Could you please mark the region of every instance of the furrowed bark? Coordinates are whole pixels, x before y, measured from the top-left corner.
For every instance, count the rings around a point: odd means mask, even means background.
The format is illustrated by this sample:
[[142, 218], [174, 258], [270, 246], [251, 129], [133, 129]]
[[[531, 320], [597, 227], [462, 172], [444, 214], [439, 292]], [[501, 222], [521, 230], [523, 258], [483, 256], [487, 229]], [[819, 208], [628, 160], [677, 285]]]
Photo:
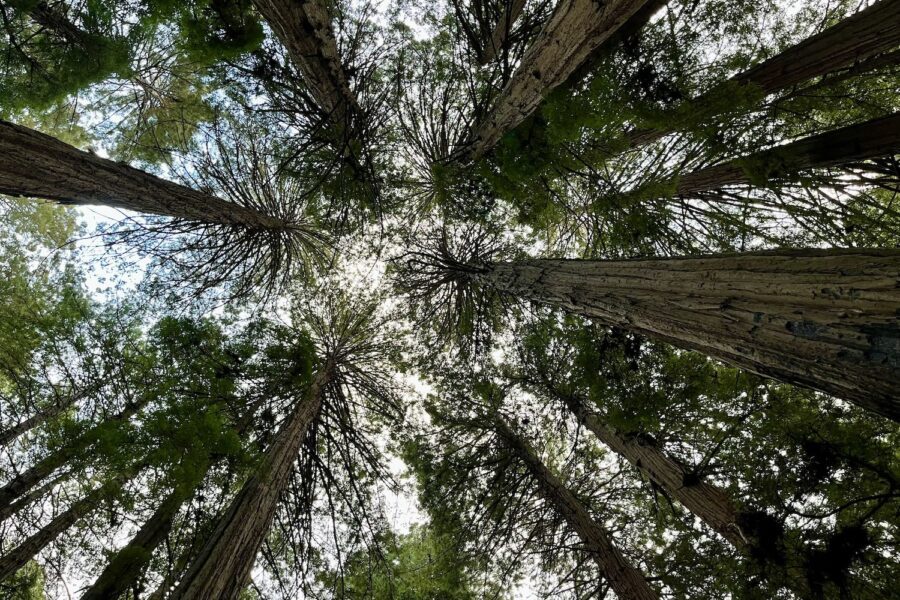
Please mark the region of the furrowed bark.
[[153, 514], [124, 548], [117, 552], [91, 587], [81, 596], [81, 600], [105, 600], [119, 597], [132, 587], [140, 576], [155, 550], [168, 534], [175, 518], [187, 497], [183, 491], [175, 490], [166, 497]]
[[486, 65], [495, 60], [505, 46], [508, 37], [514, 24], [522, 13], [526, 4], [526, 0], [508, 0], [505, 4], [498, 21], [490, 37], [482, 45], [482, 51], [478, 61], [481, 66]]
[[257, 473], [250, 478], [233, 501], [177, 588], [169, 598], [173, 600], [235, 600], [247, 584], [256, 555], [267, 534], [281, 494], [289, 480], [292, 467], [307, 432], [321, 409], [323, 391], [333, 376], [335, 365], [330, 359], [313, 380], [304, 399], [295, 406], [292, 413], [265, 454]]
[[322, 109], [330, 115], [332, 122], [345, 132], [350, 130], [351, 120], [359, 110], [358, 102], [349, 85], [349, 80], [341, 62], [327, 4], [322, 0], [253, 0], [254, 5], [272, 29], [278, 39], [285, 47], [292, 62], [302, 74], [310, 89], [311, 94]]
[[809, 387], [846, 400], [896, 421], [900, 419], [900, 286], [900, 249], [829, 249], [825, 250], [793, 250], [680, 258], [608, 261], [536, 259], [514, 263], [488, 264], [472, 278], [503, 293], [559, 308], [705, 354], [744, 369], [789, 383]]
[[[900, 44], [900, 0], [881, 0], [830, 28], [799, 43], [754, 67], [731, 78], [728, 83], [737, 83], [743, 86], [753, 86], [765, 96], [812, 79], [853, 67], [859, 63], [883, 53], [891, 53], [894, 59], [899, 57], [893, 52]], [[638, 147], [650, 143], [678, 130], [678, 124], [674, 121], [671, 127], [635, 130], [625, 134], [629, 147]], [[705, 96], [692, 101], [701, 106]], [[714, 116], [710, 113], [702, 116]]]
[[232, 225], [263, 229], [285, 229], [291, 226], [281, 220], [263, 213], [163, 179], [121, 163], [102, 158], [76, 148], [44, 134], [0, 119], [0, 193], [14, 196], [40, 198], [73, 205], [101, 205], [209, 224]]
[[532, 113], [551, 90], [565, 82], [586, 59], [648, 2], [648, 0], [560, 0], [550, 20], [523, 57], [519, 66], [500, 94], [495, 105], [484, 121], [477, 127], [472, 140], [457, 152], [454, 158], [461, 160], [481, 157], [496, 145], [502, 136], [520, 123]]
[[566, 521], [571, 528], [575, 531], [618, 597], [623, 600], [649, 600], [658, 599], [658, 595], [649, 585], [642, 574], [627, 560], [613, 543], [606, 529], [594, 520], [584, 506], [556, 475], [551, 472], [525, 441], [510, 429], [503, 421], [498, 419], [496, 423], [497, 432], [516, 456], [523, 461], [545, 499]]
[[7, 579], [32, 559], [49, 544], [55, 540], [58, 536], [97, 507], [98, 503], [103, 497], [117, 492], [134, 473], [120, 475], [110, 482], [96, 489], [70, 507], [51, 521], [48, 525], [27, 539], [14, 549], [0, 559], [0, 581]]
[[738, 525], [738, 511], [725, 491], [707, 482], [689, 482], [689, 473], [683, 466], [669, 457], [658, 448], [650, 444], [624, 436], [611, 427], [604, 424], [585, 404], [581, 399], [569, 394], [563, 394], [554, 390], [554, 395], [561, 399], [584, 427], [590, 431], [605, 445], [624, 458], [673, 498], [739, 550], [746, 551], [748, 543]]
[[[22, 504], [13, 502], [20, 496], [24, 494], [74, 457], [84, 450], [75, 445], [62, 449], [47, 456], [25, 471], [16, 476], [0, 489], [0, 523], [14, 513], [13, 507], [21, 508]], [[136, 414], [149, 402], [149, 398], [131, 404], [120, 413], [104, 421], [107, 423], [115, 421], [122, 422]], [[76, 443], [90, 437], [92, 433], [97, 431], [97, 426], [85, 432]]]
[[753, 164], [764, 165], [778, 163], [778, 170], [785, 172], [771, 175], [764, 173], [756, 174], [770, 180], [783, 175], [790, 176], [806, 169], [831, 167], [894, 154], [900, 152], [900, 113], [891, 115], [806, 138], [725, 163], [705, 168], [680, 177], [676, 186], [676, 195], [691, 195], [728, 186], [749, 183], [755, 178], [752, 169]]
[[82, 390], [81, 392], [70, 394], [63, 400], [56, 403], [52, 406], [0, 432], [0, 445], [7, 445], [25, 433], [39, 426], [68, 409], [87, 395], [88, 390]]

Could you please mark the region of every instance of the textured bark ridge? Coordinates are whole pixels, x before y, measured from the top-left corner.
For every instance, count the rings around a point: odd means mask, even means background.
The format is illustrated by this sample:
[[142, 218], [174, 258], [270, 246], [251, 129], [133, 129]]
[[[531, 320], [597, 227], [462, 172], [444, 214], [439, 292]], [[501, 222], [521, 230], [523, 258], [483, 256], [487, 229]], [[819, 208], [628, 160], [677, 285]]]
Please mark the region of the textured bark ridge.
[[[789, 178], [799, 172], [807, 169], [832, 167], [893, 154], [900, 152], [900, 113], [876, 119], [806, 138], [754, 154], [744, 158], [705, 168], [682, 176], [675, 187], [678, 195], [691, 195], [728, 186], [754, 182], [758, 179], [769, 181], [785, 177]], [[754, 174], [754, 165], [760, 165], [759, 172]], [[766, 169], [774, 169], [773, 173]]]
[[525, 54], [515, 72], [499, 96], [493, 109], [478, 127], [471, 142], [456, 153], [459, 159], [480, 157], [493, 148], [503, 135], [519, 124], [537, 108], [547, 93], [565, 82], [580, 65], [638, 11], [649, 0], [560, 0], [550, 20]]
[[511, 430], [503, 421], [497, 419], [496, 426], [499, 435], [518, 458], [523, 461], [537, 484], [541, 494], [546, 500], [566, 521], [571, 528], [575, 531], [618, 597], [623, 600], [656, 600], [659, 596], [649, 585], [641, 573], [627, 560], [613, 543], [609, 535], [603, 527], [593, 519], [585, 507], [554, 473], [548, 469], [525, 441]]
[[134, 536], [130, 542], [111, 559], [93, 585], [81, 596], [81, 600], [105, 600], [111, 598], [117, 598], [131, 588], [140, 576], [144, 568], [149, 561], [153, 552], [166, 537], [171, 529], [173, 522], [185, 499], [185, 494], [176, 489], [166, 497], [154, 513]]
[[336, 366], [330, 360], [314, 378], [304, 399], [298, 402], [265, 455], [257, 473], [248, 479], [225, 513], [177, 588], [169, 598], [173, 600], [235, 600], [246, 585], [258, 551], [267, 534], [281, 494], [289, 480], [292, 467], [309, 428], [321, 409], [323, 390], [331, 379]]
[[117, 491], [137, 472], [133, 471], [119, 476], [110, 482], [96, 489], [75, 503], [55, 518], [46, 526], [27, 539], [14, 549], [0, 559], [0, 582], [12, 575], [32, 559], [39, 552], [75, 523], [95, 509], [102, 498]]
[[486, 65], [496, 59], [505, 45], [510, 32], [514, 24], [522, 13], [526, 4], [526, 0], [508, 0], [494, 29], [489, 39], [483, 44], [481, 54], [479, 58], [479, 64]]
[[288, 52], [291, 60], [301, 73], [319, 107], [330, 115], [334, 123], [344, 130], [349, 128], [350, 120], [359, 109], [358, 102], [350, 87], [348, 78], [341, 62], [327, 4], [324, 0], [253, 0], [254, 4]]
[[135, 168], [82, 151], [50, 136], [0, 119], [0, 193], [15, 196], [41, 198], [74, 205], [104, 205], [143, 213], [166, 216], [210, 224], [236, 225], [254, 228], [276, 229], [290, 227], [284, 221], [266, 214], [160, 178]]
[[[884, 52], [889, 59], [888, 64], [895, 64], [900, 56], [893, 52], [900, 44], [900, 0], [881, 0], [830, 28], [799, 43], [752, 68], [733, 77], [728, 81], [746, 85], [752, 85], [767, 95], [806, 81], [845, 69], [851, 69], [855, 66]], [[637, 130], [627, 133], [626, 138], [631, 147], [638, 147], [654, 141], [677, 130], [677, 122], [672, 127]], [[883, 67], [884, 60], [870, 63], [873, 68]], [[703, 95], [696, 102], [703, 103]]]
[[738, 549], [744, 552], [748, 543], [738, 525], [738, 511], [724, 490], [703, 481], [691, 482], [689, 473], [683, 466], [669, 457], [657, 447], [623, 435], [603, 423], [594, 413], [590, 411], [582, 400], [574, 396], [558, 394], [583, 425], [589, 430], [605, 445], [628, 461], [668, 494]]
[[874, 249], [831, 249], [827, 250], [795, 250], [682, 258], [610, 261], [572, 260], [537, 260], [489, 265], [475, 278], [511, 295], [555, 306], [685, 348], [695, 350], [747, 370], [793, 384], [810, 387], [847, 400], [892, 419], [900, 420], [900, 261], [900, 250]]

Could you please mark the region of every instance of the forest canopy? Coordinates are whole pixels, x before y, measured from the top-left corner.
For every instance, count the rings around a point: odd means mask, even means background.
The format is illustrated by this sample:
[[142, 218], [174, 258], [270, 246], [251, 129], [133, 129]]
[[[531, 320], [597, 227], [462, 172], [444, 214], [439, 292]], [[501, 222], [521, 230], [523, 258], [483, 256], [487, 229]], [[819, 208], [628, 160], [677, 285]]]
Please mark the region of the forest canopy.
[[865, 600], [896, 597], [900, 567], [900, 0], [0, 0], [0, 599], [185, 600], [568, 598]]

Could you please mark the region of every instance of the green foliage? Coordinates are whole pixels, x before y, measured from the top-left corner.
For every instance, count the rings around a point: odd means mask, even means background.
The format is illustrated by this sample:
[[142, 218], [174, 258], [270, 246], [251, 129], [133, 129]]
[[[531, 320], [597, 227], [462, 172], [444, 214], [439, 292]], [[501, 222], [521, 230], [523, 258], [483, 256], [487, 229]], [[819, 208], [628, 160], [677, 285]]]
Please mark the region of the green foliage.
[[9, 579], [0, 583], [0, 593], [5, 600], [45, 600], [44, 585], [44, 571], [38, 563], [32, 560], [30, 561]]

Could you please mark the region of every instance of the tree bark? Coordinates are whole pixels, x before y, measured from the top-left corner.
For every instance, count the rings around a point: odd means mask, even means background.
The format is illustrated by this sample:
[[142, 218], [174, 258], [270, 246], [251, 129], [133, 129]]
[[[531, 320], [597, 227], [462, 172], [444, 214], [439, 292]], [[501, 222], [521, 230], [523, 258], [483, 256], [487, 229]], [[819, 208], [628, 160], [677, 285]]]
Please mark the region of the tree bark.
[[160, 178], [122, 163], [108, 160], [78, 149], [52, 137], [0, 119], [0, 193], [15, 196], [40, 198], [73, 205], [102, 205], [210, 224], [231, 225], [263, 229], [282, 229], [291, 227], [287, 222], [260, 212]]
[[584, 506], [556, 475], [551, 472], [525, 441], [510, 429], [503, 421], [498, 419], [496, 423], [497, 432], [516, 456], [523, 461], [545, 499], [566, 521], [571, 528], [575, 531], [618, 597], [623, 600], [654, 600], [660, 596], [651, 588], [640, 571], [627, 560], [613, 543], [606, 529], [594, 520]]
[[308, 430], [320, 411], [323, 391], [333, 377], [336, 364], [330, 359], [314, 378], [304, 399], [295, 406], [292, 413], [265, 454], [257, 473], [248, 480], [237, 495], [169, 600], [235, 600], [246, 586], [257, 553], [267, 534], [281, 494], [288, 482], [293, 465]]
[[522, 13], [526, 4], [526, 0], [505, 0], [504, 4], [504, 8], [496, 25], [489, 38], [482, 45], [482, 49], [479, 59], [479, 64], [483, 66], [495, 60], [505, 46], [506, 42], [514, 24]]
[[23, 434], [55, 417], [82, 399], [89, 393], [89, 389], [84, 389], [79, 392], [70, 394], [64, 399], [26, 419], [17, 424], [6, 429], [0, 432], [0, 446], [7, 445]]
[[[888, 53], [900, 46], [900, 0], [882, 0], [829, 28], [791, 47], [779, 54], [729, 79], [730, 83], [755, 86], [765, 96], [803, 82], [848, 68], [882, 53]], [[671, 127], [635, 130], [625, 135], [630, 147], [639, 147], [659, 139], [678, 130], [678, 123], [673, 121]], [[700, 106], [711, 93], [692, 101]]]
[[32, 19], [43, 28], [50, 31], [70, 43], [84, 47], [88, 46], [90, 36], [71, 21], [65, 13], [51, 6], [45, 1], [40, 1], [31, 9], [29, 13]]
[[[695, 171], [679, 178], [676, 187], [676, 194], [688, 196], [728, 186], [750, 183], [756, 179], [776, 180], [781, 177], [790, 177], [806, 169], [831, 167], [894, 154], [900, 152], [900, 112], [892, 115], [849, 126], [806, 138], [728, 162]], [[765, 172], [766, 165], [775, 165], [775, 172]], [[753, 165], [760, 165], [760, 173], [753, 173]]]
[[27, 539], [14, 549], [0, 559], [0, 582], [14, 574], [61, 534], [75, 523], [95, 509], [102, 498], [110, 494], [116, 493], [134, 473], [119, 475], [110, 482], [94, 490], [56, 517], [46, 526]]
[[512, 263], [489, 264], [472, 276], [475, 283], [484, 283], [503, 293], [557, 307], [710, 356], [761, 375], [818, 390], [849, 401], [894, 420], [900, 420], [900, 319], [900, 250], [876, 249], [830, 249], [826, 250], [792, 250], [698, 257], [607, 261], [538, 259]]
[[327, 4], [322, 0], [253, 0], [253, 3], [286, 49], [292, 62], [301, 73], [319, 107], [329, 114], [333, 122], [343, 131], [350, 131], [350, 121], [359, 110], [358, 102], [349, 85], [349, 80], [341, 62]]
[[591, 411], [580, 398], [553, 390], [553, 394], [562, 400], [582, 425], [590, 431], [605, 445], [624, 458], [673, 498], [739, 550], [746, 551], [749, 542], [742, 533], [738, 525], [738, 511], [725, 491], [704, 481], [690, 482], [690, 473], [680, 464], [666, 455], [661, 449], [640, 440], [628, 438], [605, 424]]
[[[42, 459], [30, 468], [16, 476], [0, 489], [0, 524], [23, 505], [14, 501], [66, 463], [84, 449], [75, 444], [56, 451]], [[129, 405], [120, 413], [104, 421], [108, 423], [114, 421], [123, 422], [139, 412], [149, 401], [149, 397]], [[83, 434], [74, 444], [87, 443], [89, 447], [91, 434], [97, 431], [98, 425]]]
[[168, 495], [127, 545], [113, 557], [91, 587], [82, 595], [81, 600], [106, 600], [112, 598], [117, 598], [129, 590], [138, 579], [154, 551], [170, 532], [174, 520], [187, 496], [182, 490], [176, 489]]
[[532, 113], [551, 90], [564, 83], [583, 62], [650, 0], [560, 0], [551, 18], [523, 57], [520, 64], [500, 94], [492, 110], [476, 129], [472, 140], [456, 152], [454, 158], [461, 160], [481, 157], [494, 147], [501, 137], [520, 123]]

